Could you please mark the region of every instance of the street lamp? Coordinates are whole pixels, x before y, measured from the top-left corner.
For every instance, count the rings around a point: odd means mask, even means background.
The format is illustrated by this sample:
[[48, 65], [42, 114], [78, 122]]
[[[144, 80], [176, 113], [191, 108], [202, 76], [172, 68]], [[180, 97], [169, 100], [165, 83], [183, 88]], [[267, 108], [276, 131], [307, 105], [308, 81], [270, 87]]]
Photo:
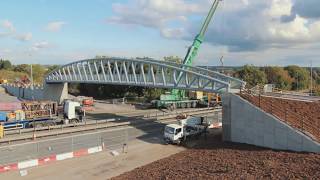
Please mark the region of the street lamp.
[[[33, 101], [34, 99], [34, 95], [33, 91], [34, 91], [33, 76], [33, 72], [32, 63], [30, 65], [30, 73], [31, 87], [31, 95]], [[31, 58], [31, 54], [29, 54], [30, 59]]]

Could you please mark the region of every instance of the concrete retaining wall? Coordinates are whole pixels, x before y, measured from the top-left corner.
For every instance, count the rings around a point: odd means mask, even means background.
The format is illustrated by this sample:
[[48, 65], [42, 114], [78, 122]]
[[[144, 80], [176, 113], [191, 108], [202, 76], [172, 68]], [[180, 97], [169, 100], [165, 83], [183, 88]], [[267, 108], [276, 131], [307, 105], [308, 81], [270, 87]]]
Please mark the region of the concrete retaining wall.
[[35, 99], [36, 100], [42, 100], [43, 98], [44, 89], [41, 87], [34, 87], [34, 88], [33, 92], [32, 89], [29, 87], [24, 88], [12, 85], [6, 84], [4, 87], [8, 93], [19, 98], [21, 98], [29, 100]]
[[224, 141], [229, 141], [250, 144], [274, 149], [283, 150], [301, 151], [310, 152], [320, 152], [320, 144], [298, 130], [291, 127], [285, 123], [281, 121], [275, 117], [265, 112], [238, 96], [233, 94], [226, 94], [222, 96], [223, 108], [223, 119], [222, 123], [223, 129], [223, 137]]
[[68, 87], [67, 83], [63, 83], [65, 84], [45, 84], [44, 87], [34, 87], [33, 91], [31, 88], [32, 87], [28, 87], [24, 88], [8, 84], [3, 85], [4, 88], [6, 88], [6, 91], [16, 97], [28, 100], [49, 100], [56, 101], [60, 104], [63, 100], [68, 98]]

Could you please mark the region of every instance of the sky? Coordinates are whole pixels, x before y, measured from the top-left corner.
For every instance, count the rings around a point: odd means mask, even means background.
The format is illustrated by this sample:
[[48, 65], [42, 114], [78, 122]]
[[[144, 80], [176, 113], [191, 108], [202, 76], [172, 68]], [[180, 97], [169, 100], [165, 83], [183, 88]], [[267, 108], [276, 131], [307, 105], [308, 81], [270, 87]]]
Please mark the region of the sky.
[[[0, 59], [10, 59], [14, 64], [28, 63], [49, 64], [66, 64], [71, 62], [94, 57], [98, 55], [117, 57], [151, 57], [155, 59], [161, 59], [165, 56], [174, 56], [184, 57], [195, 36], [199, 31], [213, 1], [212, 0], [63, 0], [0, 0], [1, 9], [0, 18]], [[238, 66], [246, 64], [251, 64], [260, 66], [271, 65], [285, 66], [294, 64], [295, 65], [310, 66], [311, 61], [314, 66], [320, 66], [320, 0], [222, 0], [208, 30], [194, 65], [220, 65], [219, 57], [224, 56], [224, 65], [229, 66]]]

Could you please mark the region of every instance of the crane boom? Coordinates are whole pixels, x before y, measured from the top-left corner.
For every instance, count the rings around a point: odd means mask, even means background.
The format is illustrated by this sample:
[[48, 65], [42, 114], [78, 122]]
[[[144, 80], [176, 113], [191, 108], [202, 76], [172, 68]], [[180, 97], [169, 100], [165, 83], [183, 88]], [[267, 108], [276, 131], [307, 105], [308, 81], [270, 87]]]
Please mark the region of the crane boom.
[[211, 7], [209, 12], [203, 24], [199, 34], [197, 35], [196, 36], [194, 40], [192, 45], [190, 46], [186, 55], [183, 62], [184, 65], [188, 65], [191, 66], [194, 60], [197, 55], [199, 49], [204, 39], [204, 36], [207, 30], [211, 20], [219, 4], [220, 0], [215, 0], [212, 6]]
[[[192, 45], [188, 48], [188, 51], [184, 59], [183, 64], [191, 67], [194, 60], [197, 55], [199, 49], [204, 39], [204, 36], [207, 30], [211, 20], [218, 6], [220, 0], [214, 0], [214, 2], [210, 9], [210, 10], [203, 24], [199, 34], [195, 36], [195, 38]], [[170, 94], [162, 94], [159, 101], [155, 101], [157, 105], [157, 107], [164, 105], [166, 106], [172, 104], [178, 105], [180, 101], [183, 105], [182, 101], [187, 99], [185, 95], [185, 90], [173, 89], [172, 89]], [[182, 77], [183, 72], [180, 72], [177, 79], [179, 82]], [[189, 105], [190, 103], [194, 104], [195, 101], [188, 100]], [[187, 69], [187, 67], [182, 67]]]

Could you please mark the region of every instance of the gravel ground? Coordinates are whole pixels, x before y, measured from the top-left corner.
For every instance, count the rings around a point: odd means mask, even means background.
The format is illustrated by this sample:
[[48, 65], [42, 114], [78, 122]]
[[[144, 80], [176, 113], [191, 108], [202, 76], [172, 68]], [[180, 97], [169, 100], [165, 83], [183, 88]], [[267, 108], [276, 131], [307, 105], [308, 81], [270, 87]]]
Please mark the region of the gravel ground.
[[221, 135], [210, 135], [206, 140], [202, 140], [193, 148], [184, 151], [166, 158], [138, 168], [114, 178], [114, 180], [131, 179], [320, 179], [320, 154], [306, 153], [298, 153], [282, 151], [276, 151], [243, 144], [221, 142]]

